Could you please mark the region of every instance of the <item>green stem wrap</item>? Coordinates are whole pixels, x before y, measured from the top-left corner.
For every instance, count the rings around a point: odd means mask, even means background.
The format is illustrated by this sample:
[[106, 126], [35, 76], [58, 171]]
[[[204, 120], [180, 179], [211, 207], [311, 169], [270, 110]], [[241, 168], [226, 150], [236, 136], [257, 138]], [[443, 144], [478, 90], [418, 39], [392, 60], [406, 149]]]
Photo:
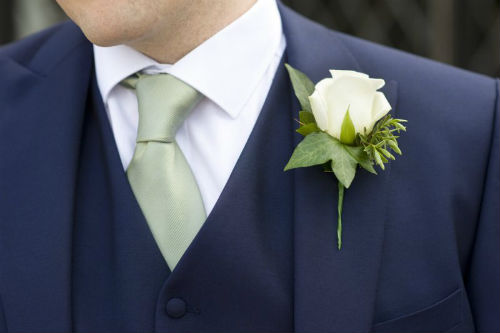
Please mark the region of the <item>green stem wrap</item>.
[[343, 185], [339, 180], [338, 183], [338, 221], [337, 232], [338, 246], [338, 250], [341, 250], [342, 242], [342, 213], [344, 194], [344, 189], [345, 189]]

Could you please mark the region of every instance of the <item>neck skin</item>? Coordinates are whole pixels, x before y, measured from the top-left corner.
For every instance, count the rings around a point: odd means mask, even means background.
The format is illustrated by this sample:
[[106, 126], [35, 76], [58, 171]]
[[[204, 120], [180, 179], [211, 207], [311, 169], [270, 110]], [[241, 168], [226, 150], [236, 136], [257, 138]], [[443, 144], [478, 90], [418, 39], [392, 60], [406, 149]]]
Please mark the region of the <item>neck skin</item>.
[[156, 26], [154, 30], [147, 35], [126, 44], [160, 63], [167, 64], [173, 64], [208, 39], [238, 18], [251, 8], [257, 0], [208, 0], [196, 1], [187, 0], [181, 1], [182, 5], [169, 16], [164, 18], [161, 23]]

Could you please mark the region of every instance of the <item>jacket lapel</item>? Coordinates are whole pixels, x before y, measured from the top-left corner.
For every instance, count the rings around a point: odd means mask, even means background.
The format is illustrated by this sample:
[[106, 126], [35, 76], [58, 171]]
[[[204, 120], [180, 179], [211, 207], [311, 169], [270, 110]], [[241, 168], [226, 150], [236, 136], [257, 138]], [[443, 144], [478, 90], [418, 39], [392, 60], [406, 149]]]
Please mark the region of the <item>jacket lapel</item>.
[[22, 64], [15, 63], [7, 58], [0, 59], [0, 72], [7, 74], [0, 83], [0, 186], [1, 190], [0, 211], [0, 254], [2, 287], [1, 294], [9, 331], [71, 331], [71, 297], [70, 293], [71, 247], [75, 177], [79, 153], [82, 122], [92, 64], [92, 52], [89, 44], [76, 26], [68, 22], [48, 38], [33, 58]]
[[[376, 176], [359, 169], [351, 188], [346, 191], [344, 202], [343, 221], [343, 247], [341, 251], [337, 250], [336, 230], [337, 224], [337, 182], [331, 174], [321, 172], [320, 168], [295, 169], [295, 238], [294, 242], [295, 260], [295, 287], [294, 291], [295, 307], [295, 330], [306, 332], [365, 332], [371, 329], [377, 282], [383, 244], [385, 222], [387, 210], [387, 193], [390, 187], [390, 166]], [[344, 45], [338, 35], [306, 20], [280, 4], [284, 29], [287, 39], [287, 52], [290, 64], [304, 72], [315, 82], [329, 75], [328, 69], [347, 69], [370, 73], [361, 68], [354, 57]], [[397, 82], [388, 82], [384, 90], [391, 104], [395, 107]], [[294, 105], [293, 113], [296, 118], [300, 107], [291, 93]], [[295, 145], [302, 138], [297, 134]]]

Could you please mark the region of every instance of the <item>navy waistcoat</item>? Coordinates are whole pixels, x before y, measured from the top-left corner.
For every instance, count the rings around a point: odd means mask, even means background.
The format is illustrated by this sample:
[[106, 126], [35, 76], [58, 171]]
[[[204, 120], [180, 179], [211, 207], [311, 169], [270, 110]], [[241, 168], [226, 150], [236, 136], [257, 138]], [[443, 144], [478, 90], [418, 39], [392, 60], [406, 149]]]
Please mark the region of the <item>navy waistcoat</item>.
[[[162, 257], [132, 192], [121, 163], [110, 126], [95, 79], [91, 80], [86, 111], [84, 117], [76, 188], [75, 221], [73, 228], [72, 292], [73, 298], [73, 330], [77, 332], [102, 331], [136, 332], [141, 331], [230, 331], [236, 328], [249, 331], [293, 331], [292, 302], [293, 287], [292, 224], [293, 204], [291, 176], [284, 173], [277, 175], [266, 170], [281, 170], [290, 152], [268, 140], [261, 134], [273, 130], [278, 138], [277, 143], [292, 139], [292, 120], [281, 104], [289, 99], [287, 79], [282, 64], [275, 80], [271, 99], [267, 103], [248, 143], [218, 202], [199, 233], [175, 269], [171, 273]], [[266, 156], [275, 156], [268, 163], [282, 164], [277, 167], [264, 164], [258, 171], [253, 168], [255, 160], [266, 160]], [[272, 124], [287, 124], [275, 129]], [[281, 188], [283, 192], [271, 191], [275, 187]], [[248, 187], [247, 179], [255, 180]]]

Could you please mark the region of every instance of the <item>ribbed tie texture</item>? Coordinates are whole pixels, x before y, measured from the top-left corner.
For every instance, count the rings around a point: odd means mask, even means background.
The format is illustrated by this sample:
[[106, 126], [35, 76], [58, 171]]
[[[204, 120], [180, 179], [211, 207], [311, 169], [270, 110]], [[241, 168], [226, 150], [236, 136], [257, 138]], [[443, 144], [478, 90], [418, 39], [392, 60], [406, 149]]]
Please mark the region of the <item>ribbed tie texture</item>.
[[170, 269], [173, 270], [205, 221], [206, 215], [201, 195], [193, 174], [183, 154], [175, 140], [175, 134], [196, 104], [200, 101], [201, 95], [194, 89], [180, 80], [169, 74], [161, 74], [151, 75], [137, 74], [121, 82], [125, 86], [135, 89], [138, 100], [139, 120], [135, 152], [127, 170], [127, 176], [135, 196], [146, 219], [155, 240]]

